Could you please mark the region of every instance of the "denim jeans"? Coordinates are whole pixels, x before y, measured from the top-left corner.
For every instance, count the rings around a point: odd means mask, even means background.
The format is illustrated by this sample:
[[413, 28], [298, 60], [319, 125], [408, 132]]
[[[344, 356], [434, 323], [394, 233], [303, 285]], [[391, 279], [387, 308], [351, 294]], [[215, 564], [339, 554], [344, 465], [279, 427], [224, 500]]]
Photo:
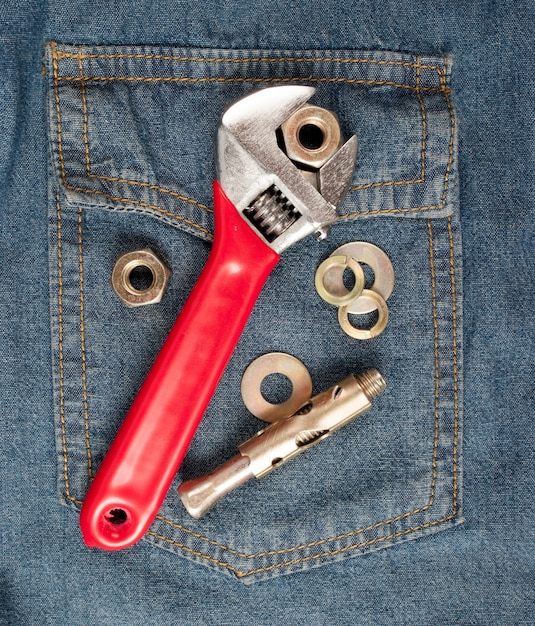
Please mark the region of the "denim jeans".
[[[291, 5], [273, 0], [256, 6], [241, 2], [210, 6], [119, 2], [110, 7], [74, 2], [27, 3], [6, 15], [2, 36], [5, 84], [2, 90], [2, 370], [2, 583], [0, 614], [6, 623], [159, 624], [529, 623], [533, 604], [533, 323], [530, 314], [533, 174], [531, 100], [534, 86], [521, 62], [531, 48], [533, 13], [527, 3], [446, 7], [434, 2], [423, 9], [412, 2]], [[84, 547], [77, 516], [89, 485], [152, 362], [207, 259], [213, 234], [211, 187], [216, 133], [222, 111], [239, 97], [270, 84], [313, 84], [314, 102], [337, 113], [344, 136], [359, 136], [357, 166], [337, 221], [325, 242], [307, 238], [287, 250], [268, 280], [166, 500], [143, 542], [112, 554]], [[240, 487], [200, 520], [191, 520], [177, 497], [176, 486], [225, 462], [261, 424], [244, 408], [239, 391], [242, 373], [255, 356], [276, 350], [292, 353], [307, 365], [318, 393], [350, 373], [376, 366], [388, 383], [370, 411], [271, 476]], [[315, 268], [341, 244], [366, 240], [386, 251], [396, 272], [388, 326], [377, 339], [359, 342], [341, 332], [333, 309], [314, 290]], [[169, 286], [160, 304], [128, 309], [111, 290], [110, 275], [120, 253], [150, 247], [172, 271]]]

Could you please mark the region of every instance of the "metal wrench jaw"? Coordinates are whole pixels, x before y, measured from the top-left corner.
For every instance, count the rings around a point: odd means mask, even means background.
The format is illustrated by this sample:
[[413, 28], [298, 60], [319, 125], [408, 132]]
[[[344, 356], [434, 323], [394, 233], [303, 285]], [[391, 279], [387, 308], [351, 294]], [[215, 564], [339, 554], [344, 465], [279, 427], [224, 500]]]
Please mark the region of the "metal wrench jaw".
[[[357, 140], [353, 135], [319, 170], [320, 191], [311, 183], [281, 149], [277, 140], [277, 129], [296, 111], [306, 103], [315, 92], [313, 87], [296, 85], [273, 87], [258, 91], [240, 100], [228, 109], [223, 116], [218, 135], [217, 164], [219, 181], [226, 195], [244, 219], [270, 247], [279, 254], [294, 243], [316, 231], [322, 239], [327, 235], [328, 227], [337, 220], [336, 206], [348, 188], [356, 160]], [[259, 212], [262, 216], [261, 221], [254, 218]]]

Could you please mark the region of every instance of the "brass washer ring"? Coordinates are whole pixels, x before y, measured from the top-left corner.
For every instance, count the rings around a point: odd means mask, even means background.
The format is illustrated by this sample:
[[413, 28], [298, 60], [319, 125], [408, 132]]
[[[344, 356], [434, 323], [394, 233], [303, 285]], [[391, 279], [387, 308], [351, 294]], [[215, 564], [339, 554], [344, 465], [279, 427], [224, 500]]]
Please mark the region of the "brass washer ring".
[[[241, 393], [244, 404], [251, 413], [263, 421], [270, 423], [291, 415], [311, 398], [312, 392], [312, 382], [309, 372], [303, 363], [291, 355], [285, 353], [273, 352], [261, 356], [256, 359], [246, 368], [241, 381]], [[286, 376], [292, 384], [292, 392], [290, 398], [282, 403], [274, 404], [266, 401], [261, 392], [262, 381], [270, 374], [281, 374]]]
[[[363, 290], [365, 283], [365, 278], [363, 270], [360, 264], [351, 257], [343, 255], [332, 255], [323, 261], [317, 269], [315, 277], [315, 283], [316, 289], [321, 298], [329, 303], [339, 307], [349, 304], [359, 297]], [[353, 272], [355, 279], [355, 284], [351, 290], [347, 290], [341, 280], [339, 285], [334, 285], [329, 282], [329, 289], [325, 284], [325, 275], [334, 268], [342, 269], [342, 273], [347, 267]]]
[[371, 311], [378, 309], [378, 319], [375, 325], [368, 329], [361, 329], [354, 326], [350, 323], [348, 316], [350, 307], [349, 305], [338, 308], [338, 320], [343, 331], [350, 336], [356, 339], [365, 340], [373, 338], [381, 334], [387, 325], [389, 316], [388, 307], [384, 299], [377, 293], [368, 289], [364, 289], [359, 299], [362, 298], [368, 301], [368, 305], [373, 303], [374, 307]]
[[[369, 266], [374, 271], [374, 282], [370, 289], [378, 293], [386, 302], [392, 293], [394, 285], [394, 271], [388, 255], [379, 247], [366, 241], [354, 241], [343, 245], [333, 252], [332, 256], [344, 255]], [[332, 292], [342, 293], [346, 291], [342, 280], [343, 270], [333, 267], [324, 277], [323, 281], [326, 289]], [[357, 298], [349, 306], [349, 313], [361, 314], [373, 312], [377, 309], [375, 302], [370, 299]]]

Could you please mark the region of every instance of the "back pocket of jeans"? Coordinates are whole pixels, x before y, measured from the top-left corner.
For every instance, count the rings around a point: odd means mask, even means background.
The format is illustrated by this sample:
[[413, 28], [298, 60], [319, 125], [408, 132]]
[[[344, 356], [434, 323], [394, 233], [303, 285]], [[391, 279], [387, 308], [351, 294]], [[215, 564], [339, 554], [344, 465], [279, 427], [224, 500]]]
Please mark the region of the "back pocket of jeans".
[[[357, 164], [347, 197], [339, 208], [340, 218], [326, 241], [305, 240], [286, 251], [267, 283], [175, 481], [144, 541], [248, 582], [332, 563], [445, 529], [461, 521], [461, 253], [457, 194], [456, 123], [449, 83], [451, 64], [449, 59], [388, 52], [324, 51], [275, 51], [76, 46], [48, 44], [46, 60], [50, 141], [49, 214], [51, 313], [59, 492], [62, 503], [78, 509], [125, 413], [208, 256], [212, 237], [211, 180], [215, 177], [214, 144], [221, 113], [231, 102], [255, 89], [278, 84], [309, 84], [318, 88], [313, 102], [337, 112], [343, 134], [360, 139]], [[249, 482], [222, 500], [206, 517], [193, 521], [184, 510], [175, 491], [179, 483], [212, 469], [235, 454], [237, 445], [261, 427], [240, 402], [239, 383], [247, 364], [260, 354], [275, 350], [293, 353], [308, 366], [318, 393], [352, 372], [376, 366], [389, 385], [367, 414], [265, 479]], [[388, 326], [379, 338], [358, 342], [341, 332], [332, 309], [314, 291], [316, 267], [341, 244], [362, 239], [381, 247], [390, 256], [396, 276]], [[121, 252], [150, 246], [173, 272], [162, 303], [130, 310], [111, 291], [109, 275]]]

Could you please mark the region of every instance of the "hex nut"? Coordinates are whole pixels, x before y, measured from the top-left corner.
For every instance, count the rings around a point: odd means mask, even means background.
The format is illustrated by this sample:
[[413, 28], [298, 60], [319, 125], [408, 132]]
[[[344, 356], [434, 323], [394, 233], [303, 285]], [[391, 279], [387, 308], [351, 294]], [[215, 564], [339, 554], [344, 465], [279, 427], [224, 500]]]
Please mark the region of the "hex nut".
[[291, 160], [309, 167], [319, 168], [329, 160], [341, 145], [341, 135], [338, 120], [335, 114], [325, 109], [311, 105], [304, 105], [281, 125], [281, 129], [287, 155]]
[[[147, 248], [126, 253], [119, 257], [114, 266], [111, 277], [111, 284], [115, 292], [128, 307], [132, 308], [160, 302], [166, 289], [171, 275], [170, 271], [151, 249]], [[138, 289], [133, 285], [131, 280], [132, 272], [139, 267], [148, 269], [152, 277], [151, 284], [145, 289]]]

